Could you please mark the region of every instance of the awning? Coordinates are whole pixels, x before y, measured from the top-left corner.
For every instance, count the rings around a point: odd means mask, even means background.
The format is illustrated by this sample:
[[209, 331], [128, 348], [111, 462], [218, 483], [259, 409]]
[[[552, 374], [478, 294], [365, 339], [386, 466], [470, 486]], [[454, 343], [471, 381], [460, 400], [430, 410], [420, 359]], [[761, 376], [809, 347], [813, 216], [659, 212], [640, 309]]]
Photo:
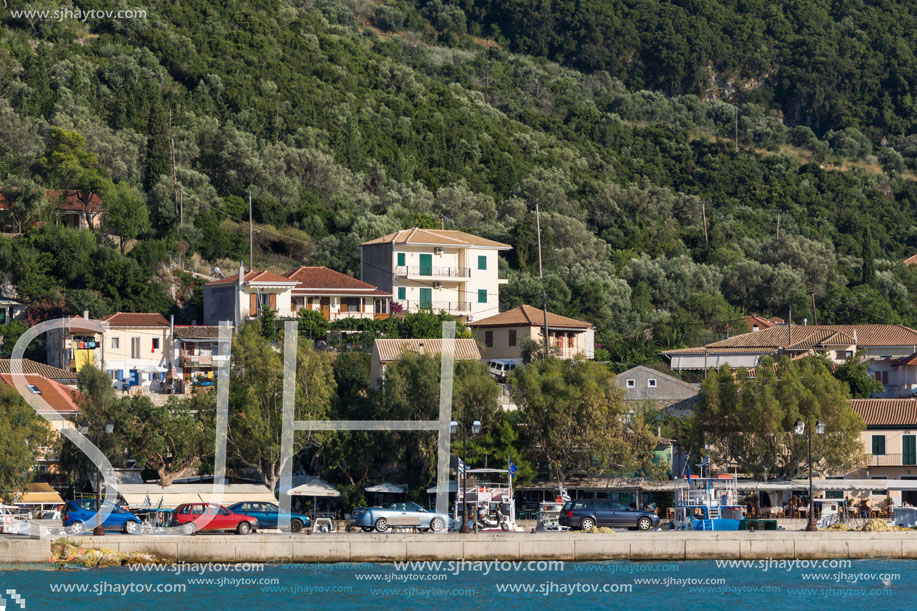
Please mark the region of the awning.
[[[455, 480], [450, 480], [448, 486], [448, 492], [453, 493], [457, 492], [457, 484]], [[425, 491], [429, 494], [437, 493], [437, 487], [434, 485]]]
[[19, 495], [15, 503], [21, 505], [25, 504], [32, 505], [57, 504], [63, 504], [64, 502], [60, 495], [47, 483], [31, 483], [27, 485], [27, 491]]
[[389, 483], [382, 483], [366, 488], [365, 491], [368, 492], [398, 494], [403, 494], [407, 487], [403, 485], [397, 485]]
[[275, 503], [276, 499], [267, 486], [248, 484], [228, 484], [223, 486], [223, 494], [219, 499], [215, 496], [212, 484], [174, 484], [168, 487], [163, 487], [156, 484], [123, 484], [117, 486], [118, 494], [130, 508], [156, 507], [173, 508], [185, 503], [218, 503], [224, 505], [230, 505], [242, 501]]
[[339, 497], [341, 494], [328, 483], [320, 479], [314, 479], [288, 490], [285, 494], [293, 496], [328, 497]]

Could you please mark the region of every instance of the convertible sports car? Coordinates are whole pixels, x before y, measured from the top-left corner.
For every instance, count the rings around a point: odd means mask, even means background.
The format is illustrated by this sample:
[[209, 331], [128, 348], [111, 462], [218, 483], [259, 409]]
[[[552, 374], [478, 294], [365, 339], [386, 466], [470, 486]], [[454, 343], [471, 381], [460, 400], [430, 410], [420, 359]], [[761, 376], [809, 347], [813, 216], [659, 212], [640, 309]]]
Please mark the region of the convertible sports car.
[[432, 512], [413, 502], [404, 502], [400, 503], [394, 503], [385, 508], [379, 507], [355, 508], [352, 514], [351, 525], [361, 527], [364, 532], [375, 530], [381, 533], [389, 531], [396, 525], [410, 525], [413, 521], [419, 528], [435, 532], [441, 532], [445, 529], [451, 527], [451, 519], [448, 515]]

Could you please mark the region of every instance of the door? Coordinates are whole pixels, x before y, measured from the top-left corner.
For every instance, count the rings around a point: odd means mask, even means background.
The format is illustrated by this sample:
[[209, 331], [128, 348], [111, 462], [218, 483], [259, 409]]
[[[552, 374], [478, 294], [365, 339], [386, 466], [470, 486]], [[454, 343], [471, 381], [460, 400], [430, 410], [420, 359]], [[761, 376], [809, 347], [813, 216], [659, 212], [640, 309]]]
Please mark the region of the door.
[[612, 515], [612, 524], [619, 526], [634, 526], [636, 521], [635, 515], [628, 506], [621, 503], [612, 503], [611, 505]]
[[419, 290], [420, 296], [420, 300], [419, 304], [421, 309], [432, 309], [432, 288], [422, 288]]
[[913, 435], [902, 435], [902, 465], [917, 465], [917, 440], [917, 436]]
[[268, 503], [253, 503], [257, 511], [255, 516], [259, 521], [259, 525], [270, 528], [276, 528], [278, 524], [278, 506]]
[[598, 499], [593, 501], [594, 513], [596, 517], [597, 525], [602, 526], [607, 526], [613, 524], [614, 520], [614, 513], [611, 506], [610, 501], [606, 500]]
[[330, 297], [321, 297], [320, 302], [320, 308], [323, 316], [326, 320], [330, 320]]
[[139, 385], [139, 372], [136, 370], [130, 370], [130, 377], [129, 381], [131, 387]]
[[420, 254], [420, 266], [419, 275], [424, 276], [432, 276], [432, 254]]

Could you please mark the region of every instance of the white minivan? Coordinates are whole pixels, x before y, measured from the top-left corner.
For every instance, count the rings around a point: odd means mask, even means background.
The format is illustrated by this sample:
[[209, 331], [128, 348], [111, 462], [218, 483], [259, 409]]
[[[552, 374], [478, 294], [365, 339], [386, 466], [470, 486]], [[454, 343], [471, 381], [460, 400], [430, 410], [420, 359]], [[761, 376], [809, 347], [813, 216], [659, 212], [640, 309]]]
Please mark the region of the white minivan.
[[501, 383], [505, 382], [507, 375], [521, 365], [521, 361], [517, 361], [512, 359], [495, 359], [487, 361], [489, 372], [497, 381]]

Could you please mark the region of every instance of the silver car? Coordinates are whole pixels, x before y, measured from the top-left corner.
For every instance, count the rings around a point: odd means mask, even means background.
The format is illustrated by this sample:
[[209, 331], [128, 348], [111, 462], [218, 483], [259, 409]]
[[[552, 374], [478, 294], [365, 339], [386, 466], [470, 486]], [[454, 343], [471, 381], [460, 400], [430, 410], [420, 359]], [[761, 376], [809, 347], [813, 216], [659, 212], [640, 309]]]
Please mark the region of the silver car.
[[382, 533], [392, 530], [394, 526], [416, 525], [416, 527], [434, 532], [440, 532], [451, 527], [451, 518], [445, 514], [431, 512], [418, 504], [413, 502], [401, 502], [392, 504], [387, 507], [377, 507], [355, 508], [352, 513], [351, 525], [360, 527], [365, 532], [375, 531]]

